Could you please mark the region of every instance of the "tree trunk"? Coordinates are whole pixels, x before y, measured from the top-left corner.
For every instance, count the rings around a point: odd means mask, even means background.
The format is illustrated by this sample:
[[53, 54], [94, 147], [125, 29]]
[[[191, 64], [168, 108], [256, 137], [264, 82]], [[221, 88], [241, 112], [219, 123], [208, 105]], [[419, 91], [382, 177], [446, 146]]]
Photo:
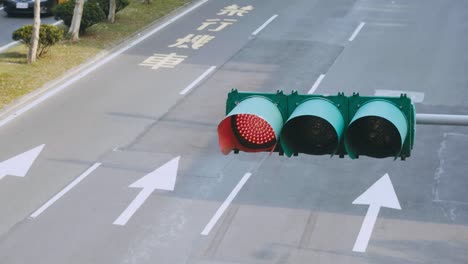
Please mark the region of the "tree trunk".
[[109, 8], [108, 21], [112, 23], [116, 22], [115, 21], [116, 4], [116, 0], [109, 0]]
[[40, 0], [35, 0], [34, 5], [34, 21], [32, 31], [31, 40], [27, 61], [28, 64], [34, 63], [36, 61], [38, 46], [39, 39], [40, 21]]
[[82, 14], [83, 12], [84, 0], [76, 0], [73, 16], [69, 31], [69, 34], [71, 34], [71, 39], [74, 43], [75, 42], [79, 40], [79, 33], [81, 22]]

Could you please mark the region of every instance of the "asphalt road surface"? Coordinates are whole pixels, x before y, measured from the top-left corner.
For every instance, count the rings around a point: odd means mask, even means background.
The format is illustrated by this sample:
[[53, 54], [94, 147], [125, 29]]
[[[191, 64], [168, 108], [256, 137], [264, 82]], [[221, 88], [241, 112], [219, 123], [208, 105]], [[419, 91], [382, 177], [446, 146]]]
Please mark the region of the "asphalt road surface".
[[[222, 155], [218, 147], [216, 127], [224, 115], [226, 95], [232, 89], [269, 92], [297, 90], [302, 93], [333, 94], [358, 92], [362, 95], [389, 94], [405, 91], [415, 99], [418, 113], [468, 114], [468, 52], [468, 2], [463, 0], [367, 0], [268, 0], [208, 1], [178, 19], [166, 19], [171, 23], [39, 105], [0, 127], [0, 162], [40, 145], [46, 145], [25, 177], [5, 176], [0, 182], [0, 264], [166, 263], [216, 264], [249, 263], [373, 263], [378, 264], [413, 263], [468, 263], [468, 185], [466, 155], [468, 147], [468, 127], [418, 126], [414, 151], [406, 161], [362, 157], [356, 160], [304, 155], [290, 158], [267, 153]], [[355, 252], [353, 248], [369, 206], [351, 203], [385, 174], [389, 175], [402, 210], [382, 207], [365, 252]], [[235, 4], [242, 9], [230, 12], [224, 8]], [[170, 176], [176, 173], [177, 177], [173, 191]]]
[[[31, 24], [33, 23], [33, 15], [22, 15], [8, 16], [3, 9], [0, 11], [0, 48], [12, 42], [12, 33], [17, 29], [24, 25]], [[41, 19], [41, 23], [48, 24], [52, 24], [56, 22], [53, 16], [42, 16]]]

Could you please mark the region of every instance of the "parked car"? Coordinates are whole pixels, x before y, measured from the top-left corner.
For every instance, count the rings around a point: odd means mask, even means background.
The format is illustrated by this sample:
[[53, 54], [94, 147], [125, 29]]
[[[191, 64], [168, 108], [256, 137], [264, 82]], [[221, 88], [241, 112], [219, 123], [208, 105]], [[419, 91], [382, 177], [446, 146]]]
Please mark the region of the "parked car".
[[[3, 4], [4, 6], [4, 10], [8, 15], [15, 14], [33, 14], [34, 12], [34, 0], [4, 0]], [[61, 3], [67, 1], [65, 0], [39, 0], [41, 1], [40, 5], [41, 7], [41, 11], [40, 9], [41, 14], [46, 14], [50, 15], [52, 13], [52, 9], [56, 4]]]

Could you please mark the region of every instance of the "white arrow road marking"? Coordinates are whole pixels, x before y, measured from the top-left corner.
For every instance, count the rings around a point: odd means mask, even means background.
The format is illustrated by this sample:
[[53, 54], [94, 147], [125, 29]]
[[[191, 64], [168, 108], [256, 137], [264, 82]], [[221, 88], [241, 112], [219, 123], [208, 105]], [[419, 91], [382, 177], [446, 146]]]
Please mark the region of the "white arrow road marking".
[[20, 177], [24, 177], [27, 173], [35, 160], [41, 152], [45, 145], [44, 144], [37, 147], [16, 156], [5, 161], [0, 163], [0, 180], [7, 175], [12, 176]]
[[143, 189], [137, 196], [113, 223], [115, 225], [119, 225], [124, 226], [139, 208], [151, 194], [154, 190], [158, 189], [162, 190], [173, 191], [175, 186], [176, 179], [180, 157], [180, 156], [174, 158], [157, 169], [141, 178], [135, 182], [128, 186], [134, 188], [141, 188]]
[[357, 198], [353, 202], [353, 204], [357, 204], [370, 205], [357, 238], [352, 251], [359, 252], [365, 252], [367, 247], [381, 207], [384, 207], [401, 210], [401, 207], [389, 176], [390, 175], [386, 174], [376, 182]]

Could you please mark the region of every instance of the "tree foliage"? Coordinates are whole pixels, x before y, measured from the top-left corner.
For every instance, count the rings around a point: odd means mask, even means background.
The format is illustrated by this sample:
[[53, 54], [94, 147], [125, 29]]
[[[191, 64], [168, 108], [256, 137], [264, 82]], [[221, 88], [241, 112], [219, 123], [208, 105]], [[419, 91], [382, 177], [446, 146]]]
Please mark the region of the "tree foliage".
[[[54, 45], [58, 42], [63, 39], [64, 34], [63, 30], [56, 26], [52, 25], [42, 24], [44, 25], [40, 25], [39, 36], [38, 50], [39, 50], [38, 56], [41, 57], [48, 52], [50, 47]], [[26, 25], [13, 32], [12, 36], [13, 40], [21, 42], [29, 46], [31, 45], [31, 41], [33, 25]]]
[[[85, 33], [86, 29], [93, 25], [105, 20], [106, 16], [99, 3], [95, 0], [91, 0], [84, 3], [84, 4], [80, 27], [80, 34]], [[55, 19], [59, 20], [63, 20], [65, 25], [70, 26], [72, 21], [74, 10], [75, 4], [75, 0], [71, 0], [57, 5], [54, 12], [55, 14]]]
[[[106, 18], [109, 14], [109, 0], [97, 0], [101, 8], [104, 12], [106, 16]], [[116, 0], [116, 13], [123, 9], [127, 6], [129, 5], [129, 0]]]

